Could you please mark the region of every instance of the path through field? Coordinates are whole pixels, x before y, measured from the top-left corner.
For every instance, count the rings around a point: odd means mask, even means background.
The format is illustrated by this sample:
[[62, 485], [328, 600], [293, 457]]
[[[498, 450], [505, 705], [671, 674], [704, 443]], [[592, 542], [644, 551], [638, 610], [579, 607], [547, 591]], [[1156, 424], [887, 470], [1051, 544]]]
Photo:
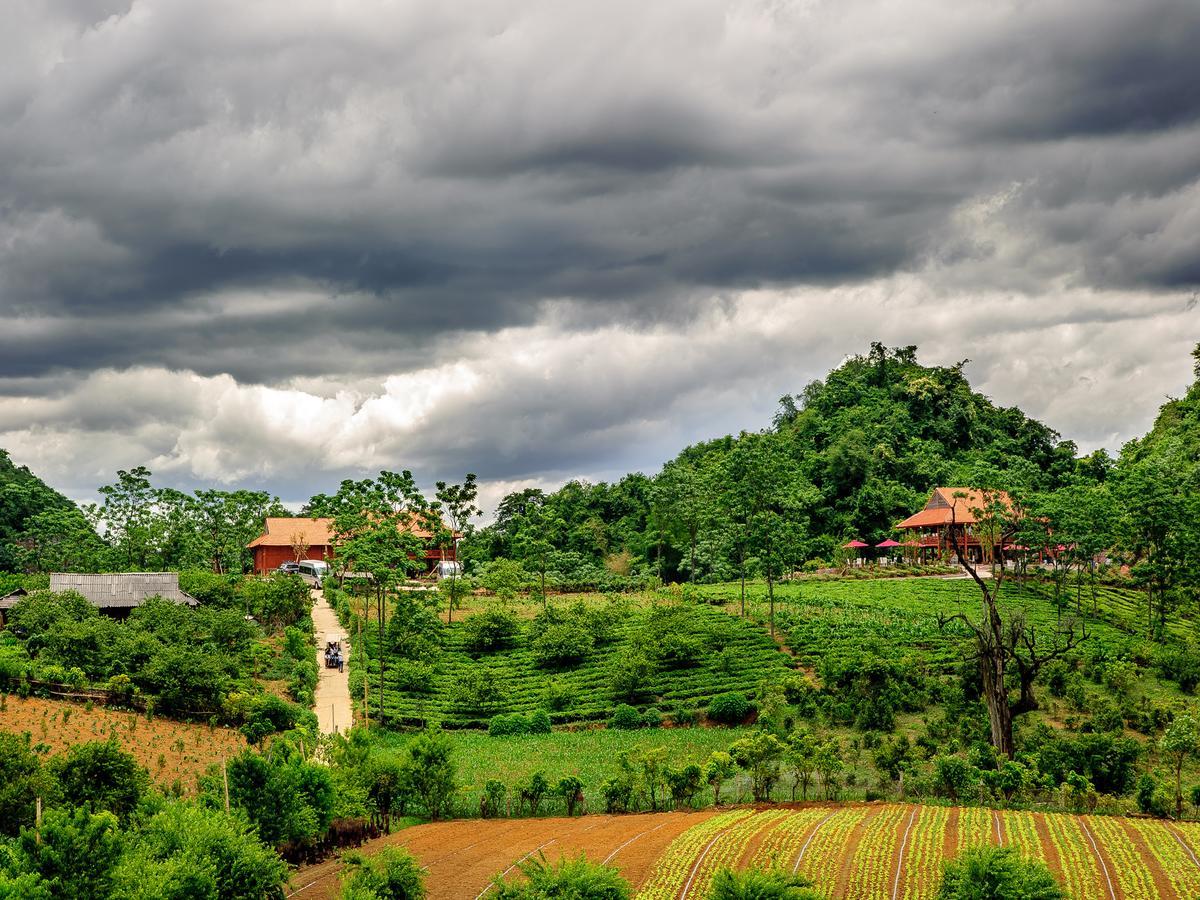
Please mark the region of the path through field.
[[[348, 636], [340, 624], [335, 613], [326, 600], [321, 590], [315, 589], [311, 592], [315, 600], [312, 615], [317, 645], [316, 649], [319, 677], [315, 692], [314, 709], [317, 715], [321, 732], [328, 734], [348, 731], [352, 725], [352, 708], [349, 687], [349, 661], [350, 647]], [[325, 667], [324, 652], [326, 643], [331, 640], [341, 641], [346, 662], [343, 671]]]
[[[541, 851], [550, 859], [585, 852], [591, 860], [611, 862], [634, 885], [636, 900], [703, 900], [716, 872], [723, 867], [776, 866], [808, 875], [821, 894], [834, 900], [922, 900], [935, 896], [943, 862], [968, 848], [992, 844], [1012, 846], [1023, 855], [1043, 861], [1076, 900], [1191, 900], [1200, 894], [1200, 825], [1142, 819], [910, 805], [861, 803], [841, 806], [805, 805], [620, 816], [443, 822], [411, 828], [363, 847], [366, 853], [388, 844], [408, 846], [427, 870], [430, 900], [482, 900], [494, 876], [509, 871], [524, 857]], [[292, 896], [308, 900], [337, 897], [341, 863], [332, 861], [297, 872]]]

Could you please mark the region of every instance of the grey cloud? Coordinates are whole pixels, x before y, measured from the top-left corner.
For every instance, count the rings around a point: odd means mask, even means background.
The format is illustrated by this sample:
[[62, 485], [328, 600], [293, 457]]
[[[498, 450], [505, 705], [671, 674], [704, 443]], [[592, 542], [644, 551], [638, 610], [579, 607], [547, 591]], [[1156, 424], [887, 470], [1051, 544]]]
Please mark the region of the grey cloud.
[[[386, 457], [457, 469], [489, 467], [494, 482], [652, 466], [678, 442], [764, 421], [777, 395], [877, 337], [899, 345], [937, 334], [952, 358], [977, 354], [988, 334], [1013, 333], [1007, 312], [1053, 305], [1062, 341], [1081, 331], [1109, 335], [1122, 314], [1128, 329], [1156, 333], [1170, 303], [1200, 284], [1194, 236], [1200, 223], [1199, 10], [1191, 0], [1075, 0], [1056, 4], [771, 2], [764, 0], [588, 4], [458, 3], [439, 6], [296, 3], [140, 3], [25, 4], [0, 38], [0, 392], [6, 435], [30, 448], [40, 428], [63, 448], [126, 428], [131, 439], [95, 438], [106, 461], [156, 457], [179, 479], [206, 477], [202, 457], [255, 473], [252, 438], [289, 448], [305, 475], [262, 474], [289, 490]], [[350, 391], [364, 403], [392, 376], [439, 370], [467, 357], [497, 389], [446, 402], [470, 421], [429, 412], [417, 427], [376, 425], [342, 445], [255, 427], [243, 410]], [[736, 349], [624, 362], [624, 373], [554, 363], [552, 381], [503, 361], [526, 341], [540, 355], [616, 326], [614, 348], [646, 333], [726, 328]], [[735, 312], [757, 291], [784, 297], [790, 325], [824, 340], [750, 347], [738, 329], [760, 327]], [[141, 380], [201, 376], [167, 400], [126, 385], [126, 409], [92, 396], [111, 370]], [[1130, 433], [1136, 407], [1120, 404], [1094, 428], [1067, 410], [1063, 420], [1095, 442]], [[989, 299], [954, 319], [958, 333], [913, 326], [966, 296]], [[843, 314], [825, 298], [863, 295], [879, 308], [833, 326], [814, 317]], [[1008, 402], [1042, 403], [1031, 379]], [[1127, 292], [1125, 311], [1092, 299]], [[1163, 368], [1145, 377], [1174, 385]], [[787, 358], [773, 371], [767, 351]]]

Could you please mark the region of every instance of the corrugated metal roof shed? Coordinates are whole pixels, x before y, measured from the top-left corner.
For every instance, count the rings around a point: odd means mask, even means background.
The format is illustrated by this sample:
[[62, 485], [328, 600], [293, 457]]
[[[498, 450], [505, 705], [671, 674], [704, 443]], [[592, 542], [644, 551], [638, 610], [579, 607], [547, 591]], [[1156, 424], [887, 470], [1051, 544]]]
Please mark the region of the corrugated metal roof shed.
[[[175, 603], [197, 606], [199, 601], [179, 588], [178, 572], [156, 572], [151, 573], [82, 574], [78, 573], [52, 573], [50, 577], [50, 590], [55, 592], [68, 591], [77, 592], [99, 608], [106, 609], [132, 608], [142, 605], [149, 597], [160, 596]], [[24, 594], [23, 590], [0, 599], [0, 609], [8, 609], [17, 603]]]

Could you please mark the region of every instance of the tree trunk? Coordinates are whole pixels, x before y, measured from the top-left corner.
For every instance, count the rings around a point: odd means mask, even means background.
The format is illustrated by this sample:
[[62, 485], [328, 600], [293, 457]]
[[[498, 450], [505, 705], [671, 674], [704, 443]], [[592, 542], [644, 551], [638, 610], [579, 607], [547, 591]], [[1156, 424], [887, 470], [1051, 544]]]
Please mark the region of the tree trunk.
[[380, 706], [379, 721], [381, 726], [385, 725], [384, 698], [384, 620], [384, 608], [382, 587], [378, 587], [377, 592], [377, 609], [379, 625], [378, 644], [380, 679], [379, 691], [380, 697]]
[[1012, 714], [1004, 681], [1004, 661], [994, 650], [986, 650], [981, 647], [980, 667], [983, 684], [983, 696], [988, 709], [992, 744], [996, 750], [1010, 759], [1014, 756]]

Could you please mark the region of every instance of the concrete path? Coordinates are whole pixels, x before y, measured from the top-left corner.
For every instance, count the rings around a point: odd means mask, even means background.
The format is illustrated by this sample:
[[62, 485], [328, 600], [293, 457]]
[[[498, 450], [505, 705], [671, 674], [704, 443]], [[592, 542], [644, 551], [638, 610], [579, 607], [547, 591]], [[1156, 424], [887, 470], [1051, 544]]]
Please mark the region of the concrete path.
[[[352, 727], [352, 708], [348, 682], [350, 646], [347, 635], [340, 624], [334, 611], [325, 599], [322, 591], [313, 589], [312, 593], [315, 600], [312, 616], [317, 644], [316, 649], [319, 679], [315, 692], [314, 710], [317, 715], [321, 732], [327, 734], [346, 732]], [[324, 650], [329, 640], [341, 641], [346, 664], [343, 672], [325, 667]]]

